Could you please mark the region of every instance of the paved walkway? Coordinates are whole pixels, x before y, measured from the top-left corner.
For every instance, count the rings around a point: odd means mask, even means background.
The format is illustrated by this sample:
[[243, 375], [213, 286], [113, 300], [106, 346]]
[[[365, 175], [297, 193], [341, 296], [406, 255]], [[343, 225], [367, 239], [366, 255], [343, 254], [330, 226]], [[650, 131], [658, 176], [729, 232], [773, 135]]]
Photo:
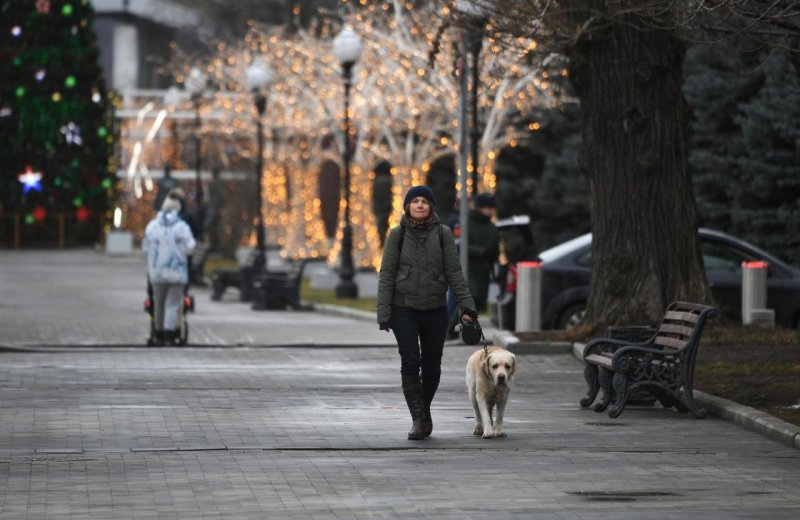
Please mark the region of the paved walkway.
[[472, 412], [465, 395], [463, 367], [472, 347], [449, 345], [444, 353], [442, 386], [434, 405], [435, 435], [424, 443], [404, 440], [410, 423], [399, 386], [398, 362], [390, 339], [369, 321], [313, 313], [257, 312], [236, 301], [213, 304], [203, 291], [196, 291], [198, 310], [191, 323], [201, 346], [188, 348], [145, 348], [140, 346], [146, 331], [140, 259], [110, 259], [92, 252], [0, 253], [0, 333], [5, 349], [0, 349], [0, 519], [25, 518], [224, 518], [228, 519], [337, 518], [531, 518], [584, 519], [627, 518], [782, 519], [800, 517], [800, 452], [715, 417], [700, 420], [658, 408], [630, 408], [617, 420], [577, 407], [583, 388], [580, 363], [568, 355], [519, 355], [519, 369], [507, 413], [508, 439], [485, 440], [471, 436]]

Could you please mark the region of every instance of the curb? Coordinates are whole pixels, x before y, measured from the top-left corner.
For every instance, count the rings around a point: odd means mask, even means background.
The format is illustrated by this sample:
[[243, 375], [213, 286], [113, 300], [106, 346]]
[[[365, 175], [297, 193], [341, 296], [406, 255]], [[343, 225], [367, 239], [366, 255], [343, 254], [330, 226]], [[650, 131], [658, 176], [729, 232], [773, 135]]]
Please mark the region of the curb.
[[749, 430], [763, 435], [771, 439], [796, 449], [800, 449], [800, 426], [795, 425], [779, 419], [756, 409], [719, 397], [695, 389], [694, 394], [696, 401], [714, 415], [732, 422]]

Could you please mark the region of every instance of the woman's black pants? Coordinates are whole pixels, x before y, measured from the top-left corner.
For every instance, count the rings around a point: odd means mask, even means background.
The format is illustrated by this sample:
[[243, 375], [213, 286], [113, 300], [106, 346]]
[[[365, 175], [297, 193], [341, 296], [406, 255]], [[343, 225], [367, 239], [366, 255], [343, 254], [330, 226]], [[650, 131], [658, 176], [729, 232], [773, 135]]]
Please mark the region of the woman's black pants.
[[425, 310], [419, 310], [393, 305], [391, 326], [396, 339], [401, 360], [401, 375], [405, 377], [410, 376], [420, 377], [424, 380], [438, 381], [441, 373], [441, 361], [448, 322], [447, 307], [443, 307]]

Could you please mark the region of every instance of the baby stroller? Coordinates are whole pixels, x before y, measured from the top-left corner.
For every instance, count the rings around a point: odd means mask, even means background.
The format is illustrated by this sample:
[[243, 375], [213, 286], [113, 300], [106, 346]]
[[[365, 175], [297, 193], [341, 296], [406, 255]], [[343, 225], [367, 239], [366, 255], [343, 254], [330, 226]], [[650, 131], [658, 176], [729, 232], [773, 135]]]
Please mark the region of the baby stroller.
[[[175, 334], [174, 342], [165, 346], [183, 346], [188, 344], [189, 330], [187, 315], [188, 312], [194, 312], [194, 297], [188, 294], [189, 288], [188, 283], [184, 288], [184, 294], [179, 306], [177, 322], [177, 327]], [[154, 346], [159, 345], [156, 335], [153, 294], [153, 289], [148, 276], [147, 281], [147, 297], [144, 302], [144, 311], [150, 316], [150, 334], [147, 340], [147, 346]]]

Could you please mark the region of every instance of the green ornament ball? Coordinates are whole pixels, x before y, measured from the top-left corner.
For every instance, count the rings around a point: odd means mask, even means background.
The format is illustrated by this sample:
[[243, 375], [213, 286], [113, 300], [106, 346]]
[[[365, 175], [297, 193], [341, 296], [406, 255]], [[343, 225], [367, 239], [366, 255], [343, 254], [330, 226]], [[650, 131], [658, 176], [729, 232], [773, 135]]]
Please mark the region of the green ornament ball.
[[76, 78], [74, 76], [70, 75], [65, 80], [65, 86], [68, 88], [73, 88], [76, 86], [77, 82]]
[[60, 177], [56, 177], [53, 182], [53, 183], [56, 187], [60, 187], [62, 184], [62, 178]]
[[107, 178], [105, 178], [101, 183], [101, 184], [104, 189], [108, 189], [112, 187], [112, 183], [111, 179]]
[[19, 86], [15, 91], [16, 96], [19, 98], [24, 97], [26, 91], [25, 87], [21, 86]]
[[108, 133], [107, 129], [105, 127], [101, 126], [102, 127], [99, 127], [97, 131], [97, 135], [102, 138], [106, 137], [106, 136]]
[[83, 201], [81, 197], [80, 196], [76, 196], [78, 197], [73, 198], [72, 202], [75, 207], [79, 207], [83, 205]]
[[31, 214], [26, 214], [24, 220], [26, 225], [32, 225], [35, 221], [34, 216]]
[[61, 12], [63, 16], [71, 16], [73, 13], [73, 8], [71, 4], [65, 4], [62, 8]]

